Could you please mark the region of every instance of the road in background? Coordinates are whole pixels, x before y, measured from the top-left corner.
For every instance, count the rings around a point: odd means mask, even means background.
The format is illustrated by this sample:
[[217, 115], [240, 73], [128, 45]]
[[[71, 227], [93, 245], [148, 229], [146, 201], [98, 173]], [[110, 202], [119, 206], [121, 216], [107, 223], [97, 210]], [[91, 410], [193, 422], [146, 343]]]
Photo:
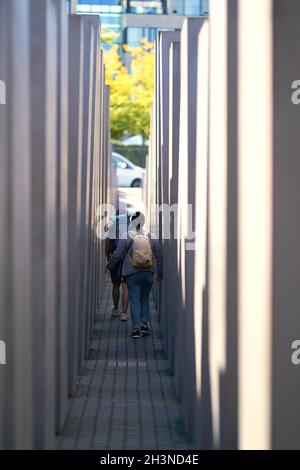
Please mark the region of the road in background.
[[119, 187], [117, 191], [117, 199], [122, 206], [127, 205], [127, 210], [131, 216], [135, 211], [140, 211], [145, 213], [145, 205], [143, 199], [143, 188], [135, 188]]

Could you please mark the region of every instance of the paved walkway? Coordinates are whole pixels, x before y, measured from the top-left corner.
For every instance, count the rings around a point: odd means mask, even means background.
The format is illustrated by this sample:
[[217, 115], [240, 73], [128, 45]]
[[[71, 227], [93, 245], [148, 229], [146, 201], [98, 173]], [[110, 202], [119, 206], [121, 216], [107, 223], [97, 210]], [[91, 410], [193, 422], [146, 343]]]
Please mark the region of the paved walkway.
[[111, 318], [111, 289], [109, 284], [105, 290], [98, 315], [91, 347], [89, 360], [86, 361], [83, 373], [79, 380], [75, 397], [71, 401], [63, 435], [58, 437], [57, 445], [59, 449], [137, 450], [182, 449], [191, 448], [183, 433], [179, 408], [174, 395], [173, 380], [169, 373], [167, 362], [164, 357], [162, 342], [159, 337], [159, 331], [153, 302], [151, 306], [153, 335], [135, 340], [129, 337], [131, 322], [120, 322], [118, 318]]

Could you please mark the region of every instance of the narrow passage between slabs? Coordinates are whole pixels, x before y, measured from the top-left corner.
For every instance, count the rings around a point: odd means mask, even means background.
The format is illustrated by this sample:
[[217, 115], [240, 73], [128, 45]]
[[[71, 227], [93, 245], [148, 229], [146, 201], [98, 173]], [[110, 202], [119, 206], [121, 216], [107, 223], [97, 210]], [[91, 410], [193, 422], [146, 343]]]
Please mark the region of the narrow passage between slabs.
[[168, 370], [168, 364], [163, 351], [163, 345], [159, 332], [159, 326], [154, 303], [152, 297], [150, 302], [153, 334], [139, 339], [130, 338], [131, 322], [121, 322], [118, 317], [111, 317], [111, 284], [107, 283], [97, 315], [89, 358], [85, 364], [83, 375], [79, 378], [75, 396], [70, 400], [70, 406], [63, 434], [57, 438], [58, 449], [138, 450], [181, 449], [190, 449], [191, 445], [184, 434], [180, 410], [175, 397], [173, 379]]

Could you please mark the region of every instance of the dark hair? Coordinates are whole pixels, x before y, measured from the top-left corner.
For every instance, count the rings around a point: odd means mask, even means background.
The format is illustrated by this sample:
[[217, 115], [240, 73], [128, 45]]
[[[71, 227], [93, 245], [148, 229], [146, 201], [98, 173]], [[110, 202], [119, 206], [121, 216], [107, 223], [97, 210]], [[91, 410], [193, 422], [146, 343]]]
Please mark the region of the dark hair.
[[[131, 221], [136, 229], [137, 230], [141, 230], [143, 227], [145, 223], [145, 218], [144, 214], [139, 211], [138, 211], [134, 213], [131, 218]], [[138, 223], [133, 223], [136, 219]]]

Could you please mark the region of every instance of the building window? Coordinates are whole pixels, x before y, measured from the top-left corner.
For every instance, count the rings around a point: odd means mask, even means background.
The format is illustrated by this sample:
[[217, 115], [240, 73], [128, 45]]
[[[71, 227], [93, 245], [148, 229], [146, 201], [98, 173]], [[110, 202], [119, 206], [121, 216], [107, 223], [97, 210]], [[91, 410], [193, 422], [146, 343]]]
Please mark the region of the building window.
[[120, 5], [122, 1], [118, 0], [77, 0], [78, 5], [85, 4], [93, 5], [108, 6], [108, 5], [113, 6]]
[[209, 5], [209, 0], [188, 0], [190, 1], [182, 0], [175, 0], [171, 1], [171, 9], [170, 13], [173, 13], [186, 16], [196, 16], [203, 15], [208, 13]]
[[126, 12], [126, 13], [135, 14], [162, 14], [164, 11], [164, 7], [163, 9], [164, 4], [163, 0], [156, 1], [146, 0], [145, 1], [141, 0], [125, 0], [124, 4], [124, 8]]

